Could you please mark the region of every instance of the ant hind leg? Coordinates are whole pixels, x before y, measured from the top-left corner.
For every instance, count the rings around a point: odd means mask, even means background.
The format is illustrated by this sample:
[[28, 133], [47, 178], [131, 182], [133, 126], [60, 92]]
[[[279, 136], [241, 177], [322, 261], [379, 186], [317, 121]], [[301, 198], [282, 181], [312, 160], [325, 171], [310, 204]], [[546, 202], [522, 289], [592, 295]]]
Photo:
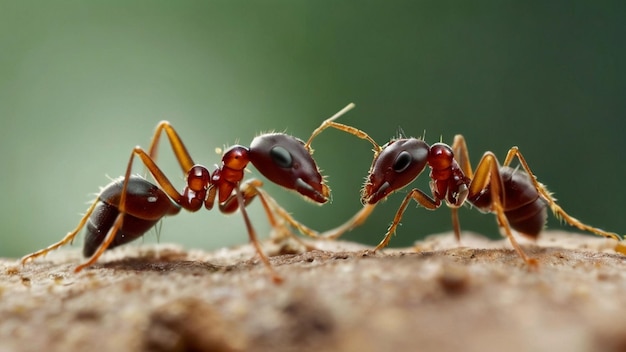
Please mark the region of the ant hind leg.
[[490, 209], [496, 215], [497, 223], [504, 231], [511, 244], [520, 257], [531, 267], [535, 267], [539, 264], [536, 259], [528, 257], [513, 235], [510, 224], [505, 215], [503, 201], [504, 188], [500, 172], [500, 167], [497, 159], [492, 152], [486, 152], [483, 156], [476, 168], [474, 177], [469, 187], [468, 199], [471, 199], [488, 187], [491, 191], [492, 199]]
[[592, 233], [596, 235], [614, 239], [619, 241], [623, 240], [618, 234], [602, 230], [588, 225], [571, 216], [562, 209], [556, 202], [556, 200], [546, 186], [537, 181], [536, 177], [528, 165], [525, 159], [519, 150], [518, 147], [514, 146], [508, 152], [503, 166], [508, 166], [516, 156], [522, 167], [528, 175], [535, 188], [548, 203], [554, 215], [558, 218], [572, 226], [584, 231]]
[[26, 264], [29, 261], [41, 256], [44, 256], [51, 251], [55, 250], [69, 243], [72, 243], [74, 239], [84, 226], [87, 222], [94, 210], [100, 200], [98, 197], [90, 206], [79, 222], [79, 223], [75, 229], [67, 234], [64, 238], [57, 242], [45, 248], [30, 254], [23, 256], [20, 261], [22, 265]]

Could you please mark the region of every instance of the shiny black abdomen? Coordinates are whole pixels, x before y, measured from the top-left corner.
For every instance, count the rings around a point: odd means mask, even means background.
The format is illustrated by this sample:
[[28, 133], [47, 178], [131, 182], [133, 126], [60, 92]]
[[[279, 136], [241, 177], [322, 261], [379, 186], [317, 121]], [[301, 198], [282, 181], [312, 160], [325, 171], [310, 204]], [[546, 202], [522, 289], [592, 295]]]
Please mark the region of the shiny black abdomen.
[[[544, 227], [547, 220], [547, 204], [538, 192], [532, 183], [527, 173], [507, 166], [502, 166], [500, 172], [504, 189], [504, 211], [511, 227], [520, 233], [532, 238], [537, 238], [539, 234]], [[482, 193], [473, 199], [468, 199], [472, 204], [483, 211], [491, 211], [491, 195], [489, 187]]]
[[[126, 211], [121, 229], [117, 232], [113, 240], [107, 249], [114, 248], [139, 238], [157, 223], [163, 217], [167, 215], [173, 215], [179, 212], [180, 208], [177, 204], [173, 203], [170, 199], [160, 188], [139, 176], [131, 176], [128, 182], [126, 200]], [[102, 243], [115, 222], [119, 214], [119, 203], [124, 179], [120, 178], [107, 185], [99, 195], [99, 202], [90, 217], [86, 225], [86, 232], [83, 250], [83, 256], [88, 257], [93, 255]]]

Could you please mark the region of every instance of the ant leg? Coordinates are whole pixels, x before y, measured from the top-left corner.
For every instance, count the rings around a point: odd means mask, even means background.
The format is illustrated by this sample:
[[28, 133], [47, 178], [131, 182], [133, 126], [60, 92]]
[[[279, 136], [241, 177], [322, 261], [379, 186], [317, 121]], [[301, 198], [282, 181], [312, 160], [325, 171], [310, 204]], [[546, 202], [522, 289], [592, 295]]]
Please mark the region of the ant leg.
[[[468, 150], [465, 139], [461, 134], [457, 134], [459, 135], [455, 135], [453, 143], [451, 147], [453, 151], [454, 157], [457, 162], [461, 168], [462, 172], [470, 179], [474, 178], [473, 177], [473, 172], [470, 161]], [[461, 230], [457, 207], [451, 207], [452, 223], [456, 239], [460, 244], [460, 234]]]
[[[179, 201], [183, 196], [165, 175], [162, 170], [158, 167], [153, 159], [140, 147], [136, 146], [133, 150], [128, 164], [126, 173], [124, 177], [124, 183], [122, 191], [122, 198], [125, 198], [127, 184], [127, 180], [129, 179], [133, 161], [135, 156], [138, 156], [151, 174], [157, 183], [170, 198], [188, 210], [194, 211], [199, 209], [189, 209], [184, 202]], [[122, 199], [120, 199], [120, 208], [122, 205]]]
[[[261, 187], [263, 182], [256, 180], [249, 180], [241, 186], [244, 201], [246, 206], [252, 198], [258, 195], [262, 203], [270, 224], [275, 230], [279, 229], [286, 233], [309, 250], [316, 249], [303, 241], [293, 233], [281, 225], [276, 219], [275, 215], [279, 217], [301, 233], [310, 237], [320, 239], [333, 240], [339, 237], [344, 233], [363, 223], [375, 208], [376, 204], [367, 204], [356, 214], [348, 221], [342, 225], [334, 229], [320, 233], [308, 227], [296, 220], [265, 191]], [[236, 198], [232, 195], [219, 207], [224, 210], [228, 209], [230, 213], [235, 210], [238, 202], [235, 203]]]
[[346, 232], [350, 231], [364, 223], [376, 206], [376, 204], [365, 204], [360, 211], [356, 213], [353, 217], [343, 224], [333, 229], [324, 232], [318, 235], [319, 238], [333, 240], [338, 238]]
[[117, 217], [112, 227], [107, 234], [104, 240], [98, 247], [96, 251], [87, 261], [77, 266], [74, 270], [75, 274], [79, 272], [83, 269], [95, 263], [102, 254], [110, 245], [113, 241], [117, 233], [123, 224], [124, 213], [120, 212]]
[[536, 260], [528, 257], [514, 237], [509, 223], [504, 212], [503, 199], [503, 184], [500, 173], [498, 160], [492, 152], [486, 152], [478, 164], [474, 177], [470, 183], [468, 199], [472, 199], [489, 186], [492, 197], [491, 210], [496, 216], [497, 221], [500, 227], [502, 227], [511, 244], [520, 257], [529, 265], [535, 268], [538, 264]]
[[279, 283], [284, 280], [276, 273], [269, 260], [262, 250], [262, 249], [256, 235], [256, 232], [253, 227], [250, 220], [245, 207], [245, 200], [243, 194], [238, 184], [236, 188], [235, 186], [235, 191], [239, 206], [239, 208], [244, 218], [244, 221], [249, 235], [250, 241], [253, 245], [259, 256], [261, 260], [270, 272], [271, 275], [274, 282]]
[[[289, 224], [303, 233], [316, 238], [318, 237], [316, 232], [295, 220], [285, 209], [278, 205], [274, 198], [261, 188], [263, 184], [261, 180], [251, 179], [242, 184], [240, 188], [243, 195], [244, 204], [247, 205], [254, 197], [259, 196], [269, 222], [274, 229], [280, 227], [279, 223], [276, 219], [275, 214], [279, 216]], [[226, 199], [223, 203], [219, 205], [221, 211], [225, 213], [231, 213], [238, 209], [239, 205], [237, 197], [233, 194]], [[289, 231], [288, 231], [294, 238], [298, 238]]]
[[599, 236], [616, 239], [616, 240], [620, 241], [621, 237], [615, 233], [605, 231], [585, 224], [565, 212], [556, 202], [556, 200], [546, 186], [537, 181], [536, 177], [531, 170], [522, 154], [516, 146], [513, 146], [508, 152], [503, 165], [508, 166], [516, 156], [521, 165], [529, 177], [534, 186], [537, 190], [548, 203], [552, 211], [556, 217], [563, 220], [572, 226], [584, 231], [590, 232]]
[[[250, 179], [240, 185], [244, 206], [247, 206], [255, 197], [259, 196], [269, 222], [271, 226], [275, 229], [279, 227], [279, 224], [274, 215], [274, 210], [280, 209], [285, 213], [287, 212], [278, 206], [272, 197], [266, 192], [262, 190], [263, 182], [256, 179]], [[239, 209], [240, 202], [236, 194], [231, 194], [223, 203], [219, 204], [220, 211], [224, 213], [231, 213]]]
[[172, 125], [167, 121], [160, 121], [156, 128], [150, 144], [148, 155], [152, 160], [156, 161], [158, 154], [158, 145], [163, 131], [166, 133], [173, 152], [183, 172], [186, 172], [192, 168], [195, 163], [193, 161], [187, 149], [182, 140]]
[[455, 234], [455, 239], [459, 245], [461, 241], [460, 236], [461, 230], [459, 218], [458, 213], [458, 207], [450, 207], [454, 234]]
[[441, 201], [433, 199], [420, 190], [416, 189], [412, 189], [405, 197], [399, 208], [396, 213], [394, 219], [392, 223], [389, 227], [385, 236], [381, 242], [375, 247], [374, 251], [379, 250], [387, 246], [391, 238], [392, 234], [395, 234], [396, 229], [399, 224], [409, 202], [412, 199], [429, 210], [435, 210], [441, 205]]
[[[303, 225], [297, 221], [266, 192], [261, 188], [263, 184], [260, 180], [252, 179], [245, 182], [240, 186], [245, 206], [247, 206], [254, 197], [258, 196], [262, 204], [271, 227], [278, 232], [287, 234], [309, 250], [316, 249], [305, 243], [298, 237], [277, 221], [275, 214], [279, 216], [285, 221], [302, 232], [309, 231], [313, 238], [315, 231]], [[236, 195], [232, 195], [220, 205], [220, 211], [227, 213], [231, 213], [238, 209], [239, 200], [238, 202]]]
[[[255, 179], [250, 179], [242, 183], [241, 183], [239, 187], [243, 196], [244, 206], [246, 206], [260, 193], [260, 189], [263, 185], [262, 181]], [[218, 204], [219, 209], [222, 213], [229, 214], [234, 212], [239, 209], [240, 202], [236, 194], [234, 192], [223, 202]], [[275, 221], [272, 214], [268, 213], [268, 217], [271, 224], [273, 225]]]
[[58, 249], [60, 247], [72, 242], [76, 236], [84, 226], [93, 212], [100, 199], [98, 197], [91, 205], [86, 212], [75, 229], [67, 234], [64, 238], [57, 242], [45, 248], [35, 252], [27, 255], [21, 258], [22, 265], [26, 264], [29, 260], [33, 260], [38, 257], [44, 256], [51, 251]]
[[473, 173], [469, 157], [468, 149], [466, 144], [465, 139], [462, 135], [458, 134], [459, 135], [455, 135], [453, 143], [451, 147], [453, 151], [454, 157], [457, 161], [461, 168], [461, 169], [466, 176], [471, 179], [473, 178]]
[[[263, 203], [270, 222], [274, 221], [278, 224], [273, 215], [274, 213], [277, 215], [290, 225], [295, 228], [301, 233], [314, 238], [318, 238], [319, 237], [317, 232], [295, 220], [287, 211], [276, 202], [274, 198], [269, 195], [268, 193], [261, 189], [257, 189], [259, 197]], [[299, 238], [289, 231], [288, 231], [290, 235], [299, 240]]]
[[[375, 208], [376, 204], [367, 204], [350, 219], [343, 224], [333, 229], [320, 233], [304, 225], [296, 220], [283, 208], [276, 203], [273, 198], [269, 197], [266, 192], [262, 192], [271, 200], [271, 207], [274, 211], [278, 215], [301, 233], [312, 238], [328, 240], [335, 240], [345, 233], [363, 224]], [[260, 194], [263, 190], [259, 190]]]
[[[290, 237], [302, 246], [308, 251], [316, 250], [317, 248], [304, 242], [304, 241], [285, 226], [285, 222], [297, 229], [303, 234], [314, 233], [316, 234], [316, 232], [297, 221], [266, 192], [258, 187], [256, 191], [262, 203], [269, 221], [274, 231], [278, 233], [278, 236], [273, 236], [275, 241], [279, 241], [287, 236]], [[275, 218], [274, 214], [278, 215], [284, 222], [280, 223]]]

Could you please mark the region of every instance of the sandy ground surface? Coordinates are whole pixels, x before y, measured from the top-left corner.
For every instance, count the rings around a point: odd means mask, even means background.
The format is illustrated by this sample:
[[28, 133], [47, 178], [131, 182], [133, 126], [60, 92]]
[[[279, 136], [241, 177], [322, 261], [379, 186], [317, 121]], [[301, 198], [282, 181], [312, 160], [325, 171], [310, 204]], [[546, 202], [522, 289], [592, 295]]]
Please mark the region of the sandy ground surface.
[[131, 245], [107, 253], [97, 264], [76, 275], [71, 271], [81, 260], [78, 249], [58, 251], [23, 267], [14, 260], [0, 259], [0, 351], [386, 351], [626, 351], [626, 257], [614, 252], [615, 241], [563, 232], [546, 232], [538, 243], [522, 242], [528, 254], [540, 261], [540, 268], [531, 271], [505, 241], [492, 241], [465, 232], [461, 248], [450, 234], [432, 236], [410, 248], [387, 250], [373, 254], [366, 247], [346, 242], [316, 242], [317, 251], [284, 255], [285, 249], [266, 242], [266, 251], [275, 255], [270, 260], [285, 280], [280, 286], [273, 283], [249, 246], [212, 252], [186, 251], [174, 245]]

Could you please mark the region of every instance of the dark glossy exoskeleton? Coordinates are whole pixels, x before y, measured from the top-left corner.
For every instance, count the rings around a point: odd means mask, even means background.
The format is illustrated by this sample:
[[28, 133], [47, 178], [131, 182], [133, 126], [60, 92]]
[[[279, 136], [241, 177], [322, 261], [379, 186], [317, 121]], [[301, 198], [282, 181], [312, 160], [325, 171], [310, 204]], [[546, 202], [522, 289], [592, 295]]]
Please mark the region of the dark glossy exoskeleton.
[[[511, 227], [520, 233], [531, 238], [536, 239], [547, 222], [547, 202], [542, 198], [537, 190], [532, 183], [526, 172], [506, 166], [501, 166], [499, 170], [506, 199], [504, 213]], [[468, 197], [468, 201], [478, 209], [484, 212], [490, 212], [493, 201], [491, 193], [491, 188], [488, 186], [484, 191], [472, 197]]]
[[[111, 249], [132, 241], [142, 236], [165, 216], [177, 214], [180, 210], [180, 206], [170, 200], [168, 196], [158, 187], [140, 176], [131, 175], [127, 183], [125, 212], [122, 225], [107, 248]], [[124, 178], [118, 178], [103, 188], [98, 196], [99, 200], [85, 226], [85, 237], [83, 251], [84, 257], [91, 257], [104, 241], [107, 234], [113, 226], [116, 219], [120, 213], [119, 208], [120, 197], [124, 183]]]
[[[23, 257], [22, 264], [72, 241], [82, 228], [87, 226], [84, 253], [88, 260], [76, 268], [77, 272], [94, 263], [105, 250], [127, 243], [142, 236], [165, 216], [177, 214], [181, 208], [194, 212], [204, 207], [208, 210], [212, 209], [216, 200], [222, 213], [231, 213], [239, 209], [243, 215], [250, 239], [261, 259], [272, 273], [275, 280], [280, 280], [262, 251], [244, 206], [257, 196], [261, 199], [271, 225], [276, 229], [279, 225], [274, 215], [289, 214], [278, 206], [274, 200], [261, 189], [262, 182], [254, 179], [243, 181], [245, 168], [251, 163], [269, 180], [283, 187], [297, 192], [304, 197], [316, 203], [322, 204], [328, 201], [330, 192], [324, 181], [312, 156], [310, 147], [298, 138], [280, 133], [267, 133], [254, 138], [249, 148], [237, 144], [224, 152], [221, 163], [212, 173], [205, 167], [194, 162], [176, 131], [166, 120], [158, 124], [148, 153], [138, 146], [133, 149], [127, 165], [125, 175], [106, 186], [89, 208], [75, 229], [58, 242], [46, 248]], [[186, 176], [186, 185], [180, 194], [156, 164], [157, 149], [162, 132], [166, 134], [176, 158]], [[130, 174], [135, 156], [139, 158], [156, 181], [155, 185], [141, 177]], [[299, 228], [299, 223], [288, 216], [288, 222]], [[335, 115], [340, 115], [352, 108], [351, 104]]]
[[[544, 227], [547, 219], [547, 206], [557, 216], [572, 226], [605, 237], [622, 240], [617, 234], [589, 226], [570, 216], [560, 207], [545, 186], [538, 182], [517, 147], [511, 147], [502, 166], [492, 152], [486, 152], [478, 164], [475, 171], [471, 168], [465, 139], [460, 135], [456, 135], [452, 146], [441, 143], [436, 143], [430, 146], [423, 140], [415, 138], [402, 138], [394, 139], [381, 147], [363, 131], [328, 119], [313, 134], [309, 141], [326, 128], [332, 127], [369, 141], [374, 147], [374, 158], [362, 191], [361, 200], [364, 205], [363, 209], [347, 222], [335, 229], [319, 234], [311, 231], [308, 234], [314, 237], [337, 238], [343, 233], [363, 223], [376, 205], [394, 192], [406, 186], [415, 180], [428, 165], [430, 169], [430, 186], [431, 196], [418, 189], [410, 190], [401, 204], [384, 238], [375, 249], [385, 248], [397, 227], [408, 204], [413, 200], [429, 210], [438, 209], [444, 201], [451, 210], [453, 226], [457, 240], [460, 240], [460, 227], [458, 217], [458, 208], [467, 202], [483, 212], [495, 213], [498, 223], [519, 255], [529, 264], [536, 264], [534, 260], [527, 257], [513, 236], [511, 228], [523, 235], [535, 239]], [[518, 159], [522, 169], [511, 168], [510, 165], [514, 158]]]

